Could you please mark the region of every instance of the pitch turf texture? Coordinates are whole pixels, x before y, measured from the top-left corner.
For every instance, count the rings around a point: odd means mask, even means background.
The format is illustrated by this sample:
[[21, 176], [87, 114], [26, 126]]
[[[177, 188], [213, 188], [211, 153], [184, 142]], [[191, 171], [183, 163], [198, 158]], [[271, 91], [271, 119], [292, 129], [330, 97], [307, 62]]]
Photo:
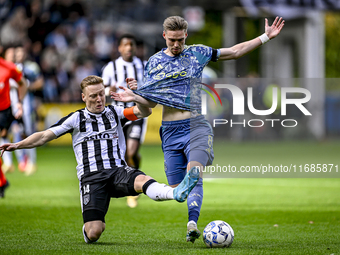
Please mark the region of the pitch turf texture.
[[[226, 174], [214, 179], [208, 178], [204, 180], [204, 200], [198, 225], [201, 232], [211, 220], [224, 220], [232, 226], [235, 232], [235, 240], [230, 248], [218, 249], [208, 249], [201, 238], [194, 244], [185, 242], [187, 215], [186, 203], [180, 204], [174, 201], [162, 202], [155, 202], [143, 195], [139, 198], [139, 206], [134, 209], [127, 208], [125, 199], [112, 199], [109, 211], [106, 217], [106, 229], [98, 243], [90, 245], [84, 243], [81, 230], [82, 221], [74, 157], [71, 147], [56, 147], [46, 146], [38, 149], [38, 171], [32, 176], [27, 177], [17, 171], [6, 175], [12, 184], [7, 191], [5, 199], [0, 199], [0, 254], [226, 254], [340, 254], [340, 178], [227, 178]], [[283, 164], [327, 163], [340, 164], [339, 156], [340, 142], [286, 142], [264, 143], [216, 143], [214, 147], [217, 162], [226, 164], [241, 165], [268, 164], [279, 165]], [[142, 169], [161, 182], [166, 182], [163, 166], [163, 156], [160, 146], [143, 146], [141, 152], [143, 156]]]

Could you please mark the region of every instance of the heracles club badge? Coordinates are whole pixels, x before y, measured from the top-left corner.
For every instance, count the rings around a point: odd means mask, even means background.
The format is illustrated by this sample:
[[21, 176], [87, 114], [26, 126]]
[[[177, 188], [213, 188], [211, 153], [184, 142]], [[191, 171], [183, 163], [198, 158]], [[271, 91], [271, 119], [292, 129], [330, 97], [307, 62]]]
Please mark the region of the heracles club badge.
[[111, 112], [109, 111], [105, 113], [106, 117], [108, 118], [110, 122], [113, 122], [115, 118], [114, 119], [114, 114]]
[[86, 205], [90, 202], [90, 194], [87, 194], [83, 196], [83, 204]]

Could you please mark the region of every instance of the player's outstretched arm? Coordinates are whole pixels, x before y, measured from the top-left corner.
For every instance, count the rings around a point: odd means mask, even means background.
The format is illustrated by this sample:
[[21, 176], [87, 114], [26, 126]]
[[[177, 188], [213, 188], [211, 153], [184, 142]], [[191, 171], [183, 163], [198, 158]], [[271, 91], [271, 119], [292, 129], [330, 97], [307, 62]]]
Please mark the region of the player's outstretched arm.
[[136, 103], [136, 105], [133, 109], [134, 113], [139, 119], [142, 118], [148, 117], [152, 112], [152, 109], [148, 107], [146, 107], [138, 103]]
[[232, 47], [228, 48], [223, 48], [219, 50], [221, 50], [221, 54], [220, 55], [219, 60], [224, 60], [237, 59], [249, 53], [268, 41], [276, 37], [281, 31], [283, 27], [285, 21], [281, 18], [283, 17], [276, 17], [272, 25], [270, 26], [268, 25], [268, 21], [269, 20], [265, 19], [265, 32], [264, 34], [249, 41], [237, 44]]
[[23, 76], [18, 82], [19, 88], [18, 86], [19, 97], [19, 101], [21, 101], [22, 102], [26, 94], [27, 94], [28, 88], [26, 80]]
[[124, 90], [123, 92], [115, 93], [116, 92], [111, 92], [111, 98], [115, 100], [115, 101], [126, 102], [135, 102], [137, 105], [137, 103], [148, 108], [154, 108], [157, 104], [157, 103], [150, 101], [136, 94], [131, 90], [122, 86], [119, 87], [119, 88]]
[[0, 146], [1, 156], [3, 155], [4, 151], [13, 151], [19, 149], [27, 149], [41, 146], [46, 143], [52, 140], [57, 138], [57, 137], [53, 132], [49, 130], [44, 130], [46, 131], [37, 132], [31, 135], [25, 139], [19, 142], [15, 143], [7, 143]]

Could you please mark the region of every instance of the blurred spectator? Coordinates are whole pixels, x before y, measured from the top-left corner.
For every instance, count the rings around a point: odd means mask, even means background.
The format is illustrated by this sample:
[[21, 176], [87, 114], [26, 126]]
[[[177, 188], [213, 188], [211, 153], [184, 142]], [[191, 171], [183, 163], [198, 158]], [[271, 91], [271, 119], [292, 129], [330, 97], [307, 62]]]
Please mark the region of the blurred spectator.
[[51, 46], [46, 48], [45, 48], [42, 53], [41, 60], [41, 67], [44, 74], [45, 83], [43, 91], [45, 101], [51, 102], [52, 101], [58, 101], [58, 82], [56, 76], [58, 66], [60, 65], [59, 60], [59, 56], [57, 52], [55, 47]]
[[68, 43], [66, 39], [66, 30], [65, 26], [61, 25], [60, 24], [57, 28], [48, 35], [47, 36], [45, 42], [44, 41], [45, 46], [54, 46], [58, 52], [60, 54], [61, 54], [65, 53], [68, 47]]
[[25, 8], [21, 6], [15, 9], [12, 15], [9, 19], [3, 26], [1, 30], [1, 43], [4, 45], [12, 45], [21, 43], [25, 40], [27, 39], [28, 17], [27, 19]]
[[11, 0], [1, 0], [0, 3], [0, 24], [3, 24], [4, 22], [4, 21], [9, 14], [12, 6]]
[[[149, 14], [157, 11], [150, 7], [156, 4], [156, 0], [131, 0], [109, 1], [99, 0], [95, 2], [80, 0], [18, 0], [14, 1], [0, 0], [0, 41], [5, 44], [23, 44], [32, 61], [36, 62], [41, 68], [45, 82], [42, 94], [43, 102], [70, 102], [81, 101], [78, 88], [72, 84], [78, 84], [81, 79], [91, 74], [100, 74], [102, 66], [113, 58], [118, 57], [116, 39], [122, 31], [126, 32], [126, 28], [118, 23], [128, 24], [124, 18], [125, 14], [130, 13], [133, 20], [151, 21], [155, 16]], [[141, 43], [136, 54], [145, 55], [145, 49]], [[91, 12], [86, 11], [91, 8]], [[139, 8], [131, 8], [134, 6]]]
[[98, 58], [103, 62], [103, 65], [111, 60], [112, 53], [113, 53], [114, 45], [115, 40], [114, 39], [113, 32], [109, 24], [105, 23], [98, 23], [97, 29], [94, 38], [94, 43], [95, 53]]
[[27, 9], [27, 15], [29, 19], [29, 22], [28, 35], [32, 42], [34, 43], [38, 41], [40, 42], [44, 42], [45, 38], [45, 37], [56, 27], [51, 24], [50, 19], [50, 13], [47, 11], [43, 11], [42, 7], [42, 3], [41, 0], [32, 0], [32, 1]]
[[35, 41], [37, 42], [32, 43], [30, 48], [28, 49], [30, 53], [30, 55], [33, 61], [38, 62], [36, 63], [40, 64], [40, 59], [43, 47], [42, 48], [42, 43], [39, 41]]
[[89, 59], [79, 59], [74, 72], [74, 79], [71, 83], [70, 89], [70, 93], [72, 96], [72, 101], [77, 102], [77, 101], [81, 101], [81, 90], [79, 85], [82, 80], [86, 77], [90, 75], [98, 75], [98, 73], [94, 66], [93, 62]]

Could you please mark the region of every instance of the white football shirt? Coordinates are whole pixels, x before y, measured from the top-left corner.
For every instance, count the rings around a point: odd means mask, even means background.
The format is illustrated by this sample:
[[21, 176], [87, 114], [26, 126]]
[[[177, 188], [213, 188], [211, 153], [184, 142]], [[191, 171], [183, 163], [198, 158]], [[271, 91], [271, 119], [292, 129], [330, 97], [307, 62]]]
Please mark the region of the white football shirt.
[[72, 136], [73, 148], [77, 163], [77, 175], [79, 180], [86, 176], [91, 175], [91, 173], [102, 170], [109, 170], [117, 166], [117, 167], [126, 165], [125, 158], [125, 153], [126, 149], [125, 140], [121, 124], [120, 119], [124, 118], [123, 107], [109, 105], [111, 106], [106, 106], [103, 112], [99, 114], [95, 114], [90, 112], [85, 108], [72, 113], [61, 119], [55, 124], [49, 128], [57, 137], [59, 137], [69, 132]]

